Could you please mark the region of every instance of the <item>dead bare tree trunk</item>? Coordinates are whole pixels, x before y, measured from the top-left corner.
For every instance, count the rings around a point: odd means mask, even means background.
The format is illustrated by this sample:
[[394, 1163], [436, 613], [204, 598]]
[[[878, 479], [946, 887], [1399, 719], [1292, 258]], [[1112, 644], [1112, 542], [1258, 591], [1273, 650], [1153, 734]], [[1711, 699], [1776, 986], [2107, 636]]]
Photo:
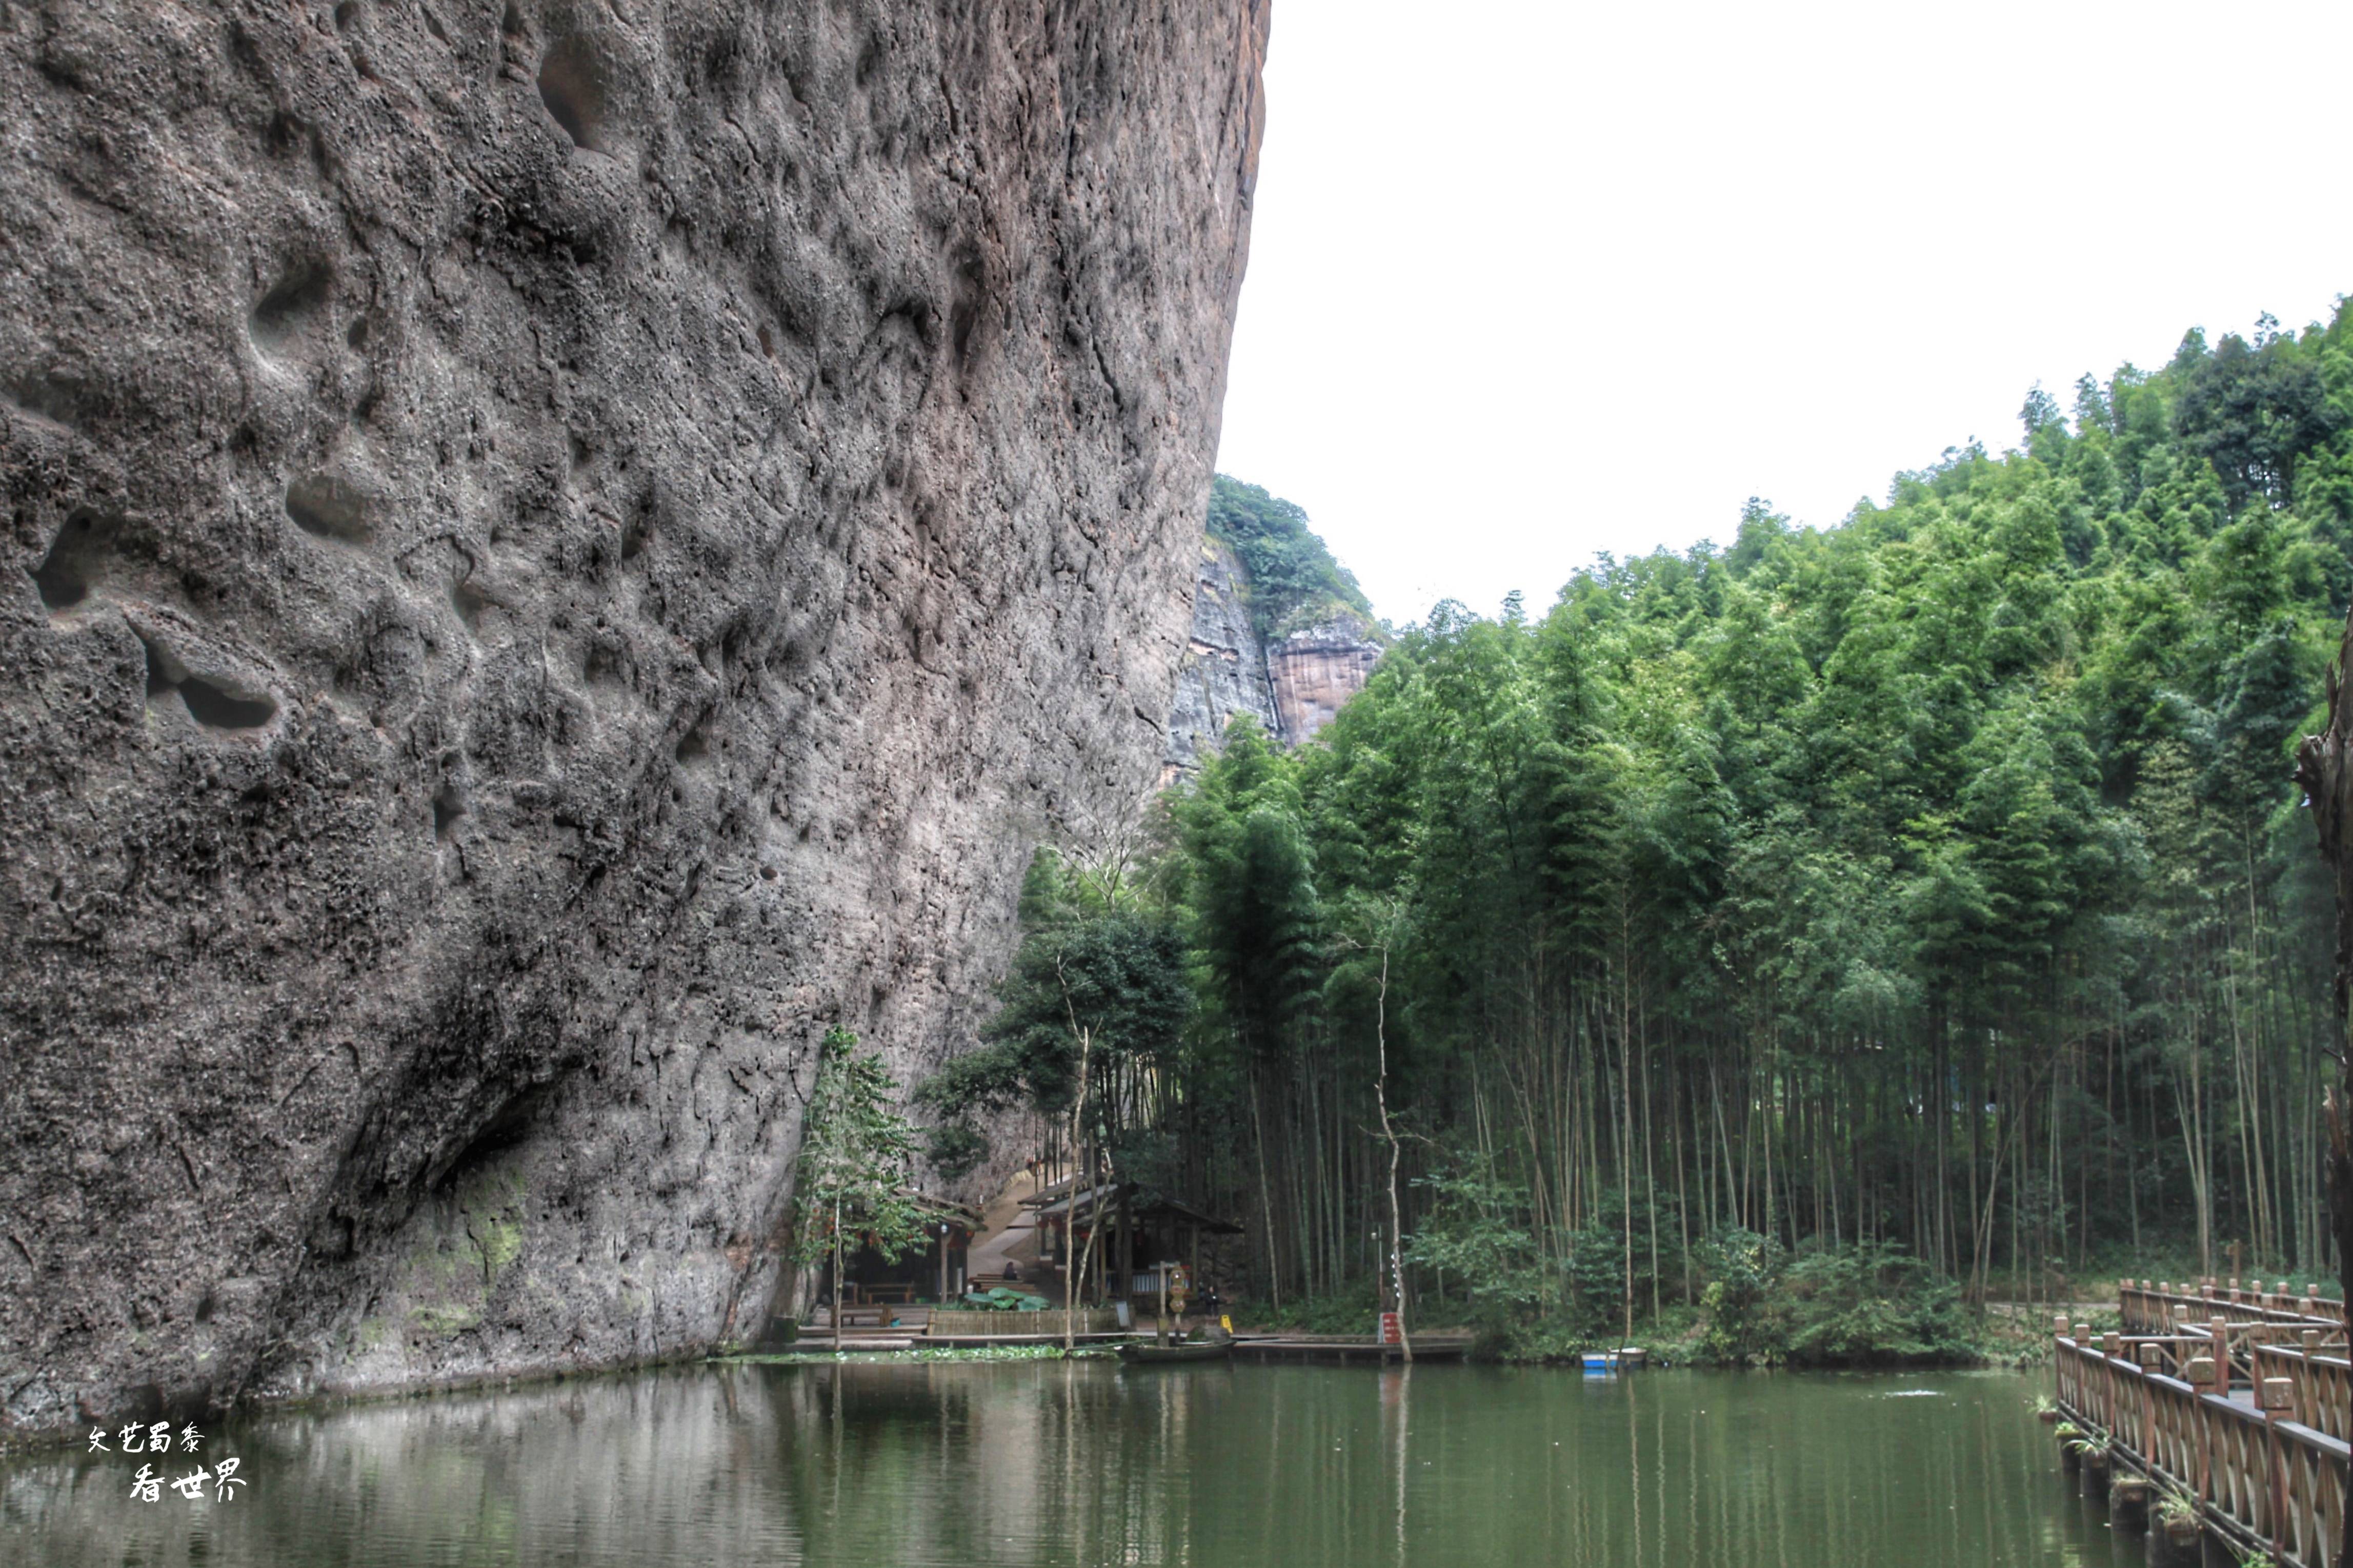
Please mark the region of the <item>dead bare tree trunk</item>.
[[[2299, 750], [2297, 779], [2308, 800], [2323, 857], [2334, 871], [2337, 918], [2334, 1002], [2337, 1023], [2337, 1082], [2324, 1102], [2327, 1181], [2340, 1278], [2348, 1304], [2353, 1304], [2353, 1052], [2348, 1052], [2348, 1000], [2353, 998], [2353, 705], [2346, 701], [2345, 676], [2353, 666], [2353, 617], [2348, 619], [2338, 658], [2329, 672], [2327, 687], [2328, 719], [2323, 733], [2306, 738]], [[2337, 1563], [2353, 1565], [2353, 1479], [2349, 1478]]]
[[1376, 1082], [1377, 1101], [1383, 1134], [1388, 1145], [1388, 1194], [1390, 1215], [1390, 1255], [1388, 1259], [1393, 1303], [1397, 1315], [1402, 1363], [1409, 1367], [1414, 1358], [1407, 1326], [1402, 1263], [1403, 1239], [1398, 1177], [1401, 1146], [1390, 1117], [1387, 1097], [1386, 1003], [1389, 973], [1389, 949], [1386, 937], [1381, 946], [1382, 962], [1377, 1015], [1377, 1040], [1378, 1047], [1378, 1071]]

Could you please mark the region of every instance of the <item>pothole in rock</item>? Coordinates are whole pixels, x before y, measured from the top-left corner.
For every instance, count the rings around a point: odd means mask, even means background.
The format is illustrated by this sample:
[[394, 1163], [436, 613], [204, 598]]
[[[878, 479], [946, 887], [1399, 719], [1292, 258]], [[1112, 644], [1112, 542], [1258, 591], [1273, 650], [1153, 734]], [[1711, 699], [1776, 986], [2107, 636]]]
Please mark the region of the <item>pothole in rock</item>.
[[434, 834], [437, 841], [447, 842], [453, 837], [458, 821], [468, 813], [468, 804], [462, 788], [455, 783], [446, 783], [432, 799]]
[[140, 633], [147, 661], [146, 692], [150, 700], [164, 700], [175, 692], [191, 717], [203, 725], [227, 731], [264, 728], [276, 715], [276, 704], [269, 696], [227, 678], [194, 672], [158, 640]]
[[354, 544], [366, 543], [373, 534], [369, 518], [372, 498], [353, 485], [324, 475], [312, 475], [296, 480], [289, 486], [283, 501], [289, 517], [302, 530], [315, 536]]
[[73, 607], [87, 598], [113, 552], [120, 530], [119, 521], [84, 508], [70, 513], [43, 561], [31, 574], [44, 606], [55, 614]]
[[322, 261], [311, 260], [294, 263], [253, 307], [248, 321], [248, 335], [258, 350], [275, 360], [289, 357], [322, 318], [332, 294], [332, 281], [331, 270]]
[[471, 585], [470, 582], [462, 579], [452, 583], [450, 589], [450, 599], [453, 607], [470, 630], [480, 633], [484, 611], [492, 605], [493, 601]]
[[593, 692], [607, 696], [625, 695], [628, 689], [628, 675], [623, 654], [617, 647], [596, 641], [589, 646], [582, 665], [582, 679]]
[[79, 380], [66, 374], [49, 373], [25, 374], [7, 381], [1, 395], [26, 414], [63, 430], [74, 430], [79, 424], [90, 389]]
[[538, 79], [538, 87], [544, 107], [579, 149], [601, 153], [606, 151], [604, 134], [607, 106], [607, 86], [604, 69], [594, 50], [585, 39], [575, 37], [555, 45], [543, 58]]

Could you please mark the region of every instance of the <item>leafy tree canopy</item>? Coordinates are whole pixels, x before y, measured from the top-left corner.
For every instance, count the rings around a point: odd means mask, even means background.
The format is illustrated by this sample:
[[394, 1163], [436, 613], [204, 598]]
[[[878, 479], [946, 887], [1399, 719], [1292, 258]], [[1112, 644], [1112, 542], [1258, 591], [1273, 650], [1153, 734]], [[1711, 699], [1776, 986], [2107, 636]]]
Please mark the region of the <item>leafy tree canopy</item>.
[[1321, 538], [1312, 531], [1306, 512], [1295, 503], [1274, 497], [1263, 488], [1221, 475], [1214, 477], [1207, 524], [1208, 533], [1235, 552], [1248, 577], [1249, 607], [1255, 632], [1264, 641], [1346, 609], [1370, 621], [1371, 606], [1353, 574], [1334, 558]]

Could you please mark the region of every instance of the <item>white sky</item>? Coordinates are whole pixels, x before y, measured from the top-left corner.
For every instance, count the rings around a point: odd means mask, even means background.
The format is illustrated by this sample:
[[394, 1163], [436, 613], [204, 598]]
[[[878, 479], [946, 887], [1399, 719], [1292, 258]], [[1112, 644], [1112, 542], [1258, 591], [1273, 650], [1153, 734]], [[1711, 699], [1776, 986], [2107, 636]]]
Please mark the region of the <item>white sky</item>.
[[2327, 316], [2353, 284], [2353, 127], [2341, 86], [2353, 40], [2353, 5], [1935, 4], [1676, 5], [1476, 0], [1274, 0], [1267, 131], [1218, 467], [1300, 503], [1388, 618], [1416, 619], [1444, 596], [1489, 612], [1515, 586], [1537, 611], [1592, 553], [1730, 541], [1744, 498], [1758, 493], [1800, 521], [1826, 524], [1974, 434], [1997, 451], [2019, 442], [2016, 411], [2037, 378], [2067, 407], [2079, 374], [2163, 363], [2189, 325], [2244, 332], [2265, 309], [2293, 328]]

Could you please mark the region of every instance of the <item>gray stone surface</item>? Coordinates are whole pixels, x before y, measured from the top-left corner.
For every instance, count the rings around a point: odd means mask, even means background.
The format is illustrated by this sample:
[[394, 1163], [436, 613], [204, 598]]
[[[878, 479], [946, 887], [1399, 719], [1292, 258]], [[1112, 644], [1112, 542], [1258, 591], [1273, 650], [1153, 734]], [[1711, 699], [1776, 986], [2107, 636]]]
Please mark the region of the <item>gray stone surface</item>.
[[6, 506], [0, 628], [0, 1438], [53, 1435], [131, 1410], [609, 1364], [691, 1351], [743, 1331], [766, 1307], [810, 1047], [829, 1021], [857, 1026], [911, 1077], [964, 1040], [1005, 957], [1028, 849], [1068, 811], [1113, 809], [1151, 782], [1203, 511], [1259, 134], [1265, 0], [808, 0], [0, 1], [0, 447]]
[[1365, 684], [1386, 647], [1382, 633], [1369, 620], [1344, 607], [1268, 645], [1255, 632], [1248, 606], [1248, 573], [1230, 548], [1216, 538], [1203, 538], [1196, 576], [1190, 639], [1177, 667], [1161, 777], [1165, 785], [1196, 771], [1204, 753], [1216, 752], [1231, 718], [1249, 713], [1273, 740], [1288, 747], [1310, 741]]
[[1303, 744], [1332, 721], [1343, 704], [1363, 689], [1385, 647], [1366, 618], [1342, 607], [1315, 624], [1289, 632], [1266, 650], [1266, 666], [1279, 721], [1277, 731], [1289, 745]]
[[1164, 783], [1198, 768], [1202, 752], [1216, 750], [1229, 721], [1238, 713], [1250, 713], [1270, 735], [1279, 735], [1281, 727], [1263, 647], [1252, 626], [1244, 595], [1245, 571], [1229, 547], [1215, 538], [1202, 538], [1195, 579], [1190, 637], [1176, 669], [1163, 773]]

